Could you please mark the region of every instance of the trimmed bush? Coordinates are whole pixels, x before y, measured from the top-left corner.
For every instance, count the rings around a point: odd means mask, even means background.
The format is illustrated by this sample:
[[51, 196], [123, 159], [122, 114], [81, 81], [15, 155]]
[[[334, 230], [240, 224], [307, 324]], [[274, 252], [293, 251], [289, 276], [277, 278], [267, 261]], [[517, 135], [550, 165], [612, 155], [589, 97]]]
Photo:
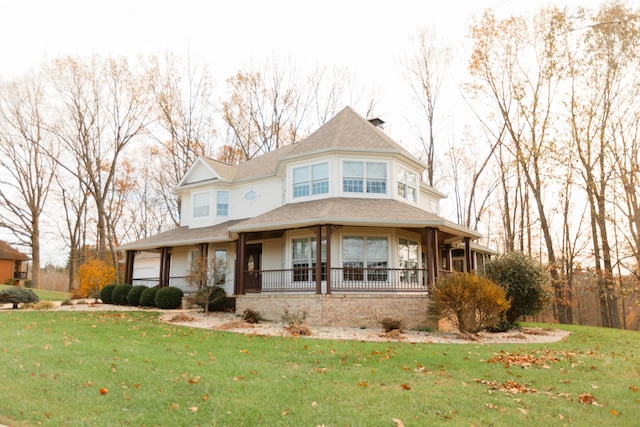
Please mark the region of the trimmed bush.
[[115, 284], [110, 284], [105, 286], [100, 290], [100, 292], [99, 297], [104, 304], [113, 304], [112, 294], [116, 286]]
[[184, 294], [182, 290], [176, 287], [169, 286], [167, 287], [163, 287], [157, 290], [154, 301], [156, 307], [163, 309], [175, 309], [181, 306], [182, 302], [182, 298]]
[[[212, 311], [224, 311], [226, 304], [226, 291], [221, 286], [206, 286], [199, 288], [195, 295], [194, 302], [199, 306], [203, 308], [205, 313]], [[208, 300], [208, 307], [207, 304], [207, 298]]]
[[537, 314], [543, 310], [550, 300], [551, 294], [547, 287], [548, 277], [541, 265], [530, 257], [518, 252], [511, 252], [485, 263], [483, 270], [483, 275], [499, 285], [506, 291], [506, 296], [511, 304], [505, 315], [505, 320], [512, 325], [522, 316], [533, 315]]
[[39, 297], [30, 289], [27, 289], [19, 287], [12, 287], [0, 291], [0, 303], [13, 303], [13, 309], [17, 309], [19, 303], [34, 303], [39, 301]]
[[116, 286], [113, 290], [112, 295], [112, 303], [118, 305], [128, 305], [127, 298], [128, 294], [131, 290], [132, 286], [128, 284], [121, 284]]
[[156, 293], [160, 287], [155, 286], [150, 288], [145, 289], [141, 294], [139, 302], [139, 305], [143, 307], [155, 307], [155, 299]]
[[147, 286], [141, 285], [135, 285], [137, 286], [133, 286], [127, 296], [127, 301], [130, 306], [132, 306], [136, 307], [140, 305], [140, 299], [142, 292], [148, 288]]
[[475, 333], [491, 327], [499, 322], [504, 313], [509, 307], [509, 303], [506, 298], [506, 291], [501, 287], [489, 279], [472, 274], [456, 274], [445, 276], [438, 280], [432, 292], [433, 302], [429, 310], [432, 314], [446, 318], [453, 322], [461, 333]]

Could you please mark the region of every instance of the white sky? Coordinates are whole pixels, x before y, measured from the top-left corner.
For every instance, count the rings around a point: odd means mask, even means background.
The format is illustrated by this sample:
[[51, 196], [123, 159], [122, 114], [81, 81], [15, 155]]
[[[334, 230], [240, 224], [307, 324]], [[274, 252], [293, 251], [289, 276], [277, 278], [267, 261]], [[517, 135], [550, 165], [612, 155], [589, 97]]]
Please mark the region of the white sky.
[[[415, 37], [422, 29], [431, 28], [458, 51], [458, 67], [466, 67], [467, 54], [462, 50], [472, 17], [480, 15], [487, 8], [493, 8], [498, 16], [530, 13], [551, 3], [572, 8], [582, 5], [596, 10], [601, 0], [448, 0], [440, 1], [416, 0], [326, 0], [322, 1], [296, 0], [0, 0], [0, 80], [12, 79], [61, 54], [82, 55], [128, 55], [173, 52], [179, 55], [188, 55], [200, 65], [209, 65], [219, 88], [225, 85], [225, 79], [251, 63], [262, 65], [268, 56], [291, 57], [298, 67], [335, 66], [348, 70], [359, 84], [374, 88], [380, 101], [375, 111], [387, 122], [386, 129], [392, 138], [410, 148], [415, 135], [411, 122], [412, 99], [398, 61], [415, 51]], [[462, 120], [454, 118], [457, 112], [465, 108], [454, 83], [450, 93], [441, 95], [448, 119], [447, 132], [462, 128]], [[44, 252], [43, 264], [50, 260]], [[637, 7], [640, 0], [628, 2]], [[455, 137], [447, 134], [445, 141]]]
[[[189, 54], [198, 64], [207, 64], [213, 72], [219, 87], [224, 85], [225, 79], [252, 62], [260, 66], [268, 56], [291, 57], [298, 66], [311, 68], [316, 65], [345, 68], [355, 76], [357, 83], [375, 88], [380, 100], [377, 111], [387, 123], [389, 134], [404, 144], [410, 137], [404, 129], [412, 127], [401, 113], [411, 107], [412, 100], [398, 61], [414, 51], [415, 36], [423, 29], [430, 28], [458, 49], [465, 42], [470, 19], [490, 7], [499, 15], [527, 13], [550, 3], [546, 0], [448, 0], [440, 1], [416, 0], [326, 0], [322, 1], [294, 0], [0, 0], [0, 39], [2, 43], [0, 65], [0, 79], [15, 77], [61, 54], [88, 55], [95, 53], [103, 55], [174, 52], [181, 55]], [[555, 0], [555, 4], [572, 6], [582, 5], [596, 8], [600, 0]], [[466, 67], [466, 55], [459, 50], [459, 67]]]

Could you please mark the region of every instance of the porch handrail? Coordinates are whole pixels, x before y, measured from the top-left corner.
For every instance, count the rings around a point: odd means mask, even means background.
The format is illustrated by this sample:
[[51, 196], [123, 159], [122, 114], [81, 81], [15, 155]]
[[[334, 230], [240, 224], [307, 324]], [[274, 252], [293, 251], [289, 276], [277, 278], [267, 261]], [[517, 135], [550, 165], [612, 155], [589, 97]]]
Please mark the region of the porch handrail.
[[[346, 292], [427, 292], [427, 269], [409, 268], [355, 268], [342, 267], [338, 268], [331, 268], [331, 291]], [[245, 280], [244, 289], [247, 293], [259, 292], [316, 292], [316, 271], [315, 267], [244, 271]], [[326, 272], [323, 271], [322, 281], [326, 282]]]

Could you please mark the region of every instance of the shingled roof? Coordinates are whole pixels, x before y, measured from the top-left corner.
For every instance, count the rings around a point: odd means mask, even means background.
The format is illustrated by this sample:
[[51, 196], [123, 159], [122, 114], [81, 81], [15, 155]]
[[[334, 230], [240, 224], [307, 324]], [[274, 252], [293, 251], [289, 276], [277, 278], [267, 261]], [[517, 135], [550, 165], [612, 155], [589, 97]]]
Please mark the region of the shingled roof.
[[4, 259], [20, 261], [25, 261], [29, 260], [29, 257], [16, 249], [12, 247], [5, 241], [0, 241], [0, 259]]
[[331, 150], [341, 150], [370, 151], [401, 154], [421, 166], [425, 167], [421, 162], [390, 138], [381, 130], [372, 124], [349, 107], [345, 107], [342, 111], [305, 139], [299, 142], [284, 146], [235, 166], [208, 159], [208, 163], [223, 179], [231, 181], [240, 181], [275, 174], [279, 162], [284, 159]]

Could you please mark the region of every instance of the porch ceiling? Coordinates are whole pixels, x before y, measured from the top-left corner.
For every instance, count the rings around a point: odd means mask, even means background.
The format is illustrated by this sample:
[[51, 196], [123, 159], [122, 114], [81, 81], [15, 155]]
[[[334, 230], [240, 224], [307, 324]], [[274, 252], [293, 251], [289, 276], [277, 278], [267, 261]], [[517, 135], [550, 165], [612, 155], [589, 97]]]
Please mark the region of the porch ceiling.
[[434, 227], [453, 236], [478, 238], [482, 235], [474, 231], [450, 222], [436, 215], [424, 211], [414, 206], [392, 199], [338, 198], [331, 198], [304, 202], [288, 204], [256, 217], [238, 223], [229, 227], [229, 233], [255, 232], [288, 228], [294, 228], [328, 224], [341, 225], [415, 228]]

